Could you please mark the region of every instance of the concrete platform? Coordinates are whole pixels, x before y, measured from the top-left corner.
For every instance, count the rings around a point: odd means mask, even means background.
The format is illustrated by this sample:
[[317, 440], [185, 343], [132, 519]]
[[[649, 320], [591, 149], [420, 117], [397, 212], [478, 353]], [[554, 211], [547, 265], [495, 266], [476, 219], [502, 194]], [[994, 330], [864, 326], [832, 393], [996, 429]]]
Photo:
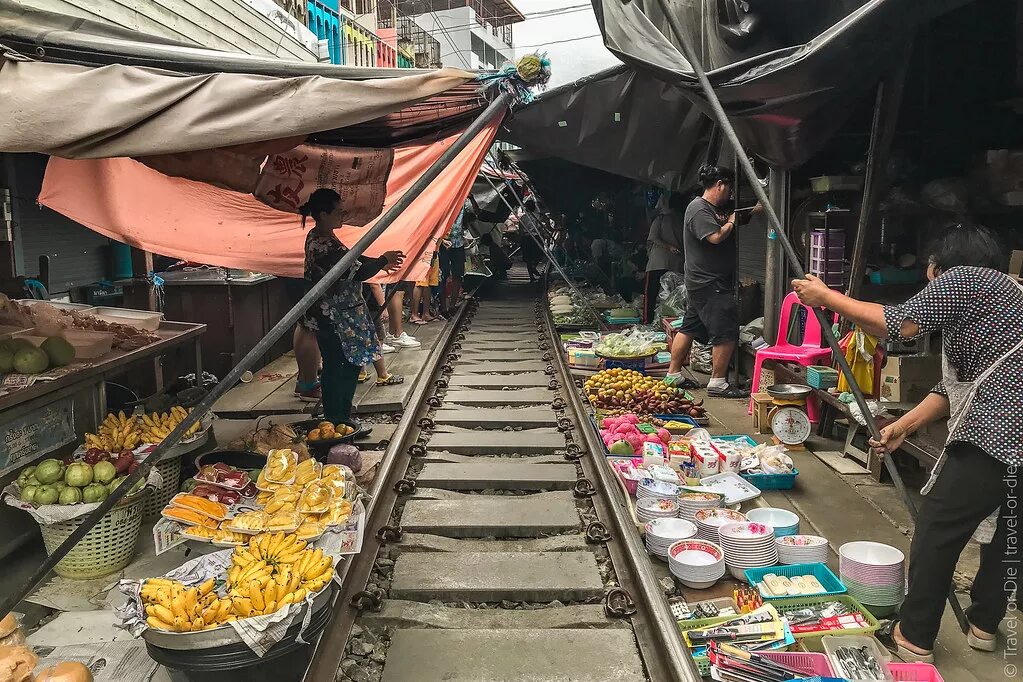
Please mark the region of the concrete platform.
[[528, 539], [504, 539], [500, 540], [456, 539], [429, 534], [405, 533], [401, 542], [392, 546], [391, 553], [398, 554], [420, 552], [451, 552], [455, 553], [504, 552], [526, 552], [531, 553], [546, 552], [585, 551], [589, 547], [582, 535], [558, 535], [544, 538]]
[[532, 464], [521, 458], [511, 460], [491, 461], [476, 463], [426, 463], [417, 479], [419, 486], [440, 488], [450, 490], [483, 490], [490, 489], [513, 490], [566, 490], [573, 487], [577, 479], [577, 470], [575, 464]]
[[449, 389], [443, 399], [446, 406], [452, 404], [483, 407], [488, 406], [501, 406], [550, 404], [558, 394], [546, 388], [537, 388], [525, 387], [507, 390]]
[[428, 444], [430, 449], [458, 454], [482, 455], [489, 454], [555, 454], [566, 449], [565, 435], [552, 428], [544, 428], [528, 429], [515, 432], [513, 437], [506, 431], [458, 429], [452, 426], [452, 430], [434, 433]]
[[410, 601], [389, 599], [384, 601], [382, 609], [377, 612], [365, 611], [360, 621], [364, 626], [386, 628], [419, 628], [475, 630], [498, 629], [502, 630], [533, 629], [591, 628], [628, 629], [630, 625], [625, 621], [608, 619], [603, 612], [603, 606], [596, 604], [584, 604], [532, 610], [488, 609], [474, 609], [456, 608]]
[[590, 551], [578, 552], [532, 553], [501, 552], [459, 554], [451, 553], [433, 553], [399, 556], [395, 563], [389, 597], [396, 599], [484, 602], [509, 601], [580, 601], [601, 596], [604, 588], [594, 556]]
[[498, 429], [508, 426], [530, 428], [552, 426], [557, 423], [555, 413], [548, 407], [508, 408], [482, 408], [468, 407], [439, 409], [434, 415], [434, 421], [439, 425], [449, 425], [466, 428], [481, 427], [491, 429]]
[[565, 491], [523, 496], [467, 495], [462, 499], [445, 500], [425, 499], [409, 499], [404, 508], [400, 523], [403, 530], [459, 538], [513, 537], [518, 538], [536, 537], [578, 529], [580, 522], [573, 496]]
[[[425, 463], [432, 462], [463, 463], [476, 463], [488, 461], [507, 461], [515, 458], [497, 455], [464, 455], [441, 451], [428, 451], [421, 461]], [[531, 455], [528, 459], [528, 464], [564, 464], [566, 461], [563, 455]]]
[[[552, 378], [541, 371], [503, 375], [472, 374], [474, 373], [453, 374], [449, 378], [449, 389], [470, 388], [493, 388], [498, 389], [506, 387], [547, 387]], [[551, 393], [552, 401], [555, 394]]]
[[454, 362], [455, 373], [460, 374], [468, 373], [493, 374], [512, 374], [524, 372], [544, 372], [549, 363], [536, 360], [525, 360], [513, 362], [478, 362], [458, 361]]
[[552, 681], [597, 682], [638, 682], [646, 679], [632, 632], [627, 630], [553, 629], [523, 630], [425, 630], [403, 629], [394, 633], [383, 673], [383, 682], [462, 682], [475, 681], [529, 682]]
[[537, 347], [524, 349], [494, 349], [481, 351], [477, 349], [476, 352], [467, 352], [463, 350], [458, 361], [454, 364], [457, 367], [465, 363], [490, 362], [534, 361], [543, 356]]

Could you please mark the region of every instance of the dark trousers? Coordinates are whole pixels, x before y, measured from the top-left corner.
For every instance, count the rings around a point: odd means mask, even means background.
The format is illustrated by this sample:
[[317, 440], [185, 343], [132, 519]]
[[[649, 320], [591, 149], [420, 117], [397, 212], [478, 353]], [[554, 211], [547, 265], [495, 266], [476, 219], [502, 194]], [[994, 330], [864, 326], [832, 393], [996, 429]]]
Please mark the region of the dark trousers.
[[322, 359], [321, 391], [325, 420], [336, 423], [350, 419], [353, 401], [361, 368], [349, 362], [346, 358], [336, 331], [330, 327], [316, 331], [317, 340]]
[[1007, 611], [1008, 591], [1019, 579], [1018, 547], [1014, 547], [1012, 557], [1007, 556], [1007, 524], [1013, 524], [1020, 511], [1013, 500], [1020, 492], [1016, 485], [1016, 471], [970, 443], [958, 442], [948, 446], [948, 458], [933, 488], [923, 499], [911, 546], [909, 570], [909, 592], [900, 612], [900, 630], [910, 643], [929, 650], [933, 648], [958, 559], [979, 524], [1000, 506], [1002, 510], [992, 542], [982, 546], [980, 566], [971, 591], [972, 606], [966, 611], [970, 622], [983, 632], [994, 633]]
[[646, 272], [644, 291], [644, 300], [643, 320], [644, 324], [650, 324], [654, 318], [658, 297], [660, 290], [660, 281], [662, 277], [669, 270], [654, 270]]

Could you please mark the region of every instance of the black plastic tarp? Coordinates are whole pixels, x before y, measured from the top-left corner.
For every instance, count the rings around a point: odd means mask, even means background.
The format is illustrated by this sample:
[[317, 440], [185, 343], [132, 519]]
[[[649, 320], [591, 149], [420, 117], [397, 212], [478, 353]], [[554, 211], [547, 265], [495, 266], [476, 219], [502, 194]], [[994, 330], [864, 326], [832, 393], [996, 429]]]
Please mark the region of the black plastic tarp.
[[[669, 6], [700, 52], [697, 56], [746, 148], [777, 169], [793, 168], [806, 161], [844, 124], [858, 99], [893, 67], [918, 25], [970, 1], [960, 0], [669, 0]], [[608, 49], [628, 64], [685, 89], [689, 97], [710, 112], [691, 66], [675, 39], [658, 0], [591, 0]]]
[[624, 65], [620, 65], [547, 92], [506, 119], [499, 138], [519, 146], [538, 156], [546, 155], [677, 191], [692, 183], [706, 150], [706, 138], [711, 127], [711, 120], [694, 106], [682, 89]]

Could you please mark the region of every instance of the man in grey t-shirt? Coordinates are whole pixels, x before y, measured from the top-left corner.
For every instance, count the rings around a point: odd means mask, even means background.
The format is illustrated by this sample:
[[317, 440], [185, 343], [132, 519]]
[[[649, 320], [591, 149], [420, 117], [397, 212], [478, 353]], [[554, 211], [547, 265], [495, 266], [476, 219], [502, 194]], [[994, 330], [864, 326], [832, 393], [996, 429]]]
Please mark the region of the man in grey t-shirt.
[[737, 219], [736, 214], [723, 215], [722, 209], [730, 200], [735, 180], [734, 174], [730, 169], [714, 166], [704, 166], [700, 171], [700, 182], [704, 192], [687, 206], [683, 223], [685, 270], [684, 277], [688, 300], [682, 324], [672, 343], [670, 368], [665, 381], [673, 385], [692, 386], [696, 383], [682, 377], [682, 367], [688, 364], [693, 339], [712, 345], [712, 375], [707, 387], [708, 395], [727, 398], [745, 398], [749, 393], [736, 386], [729, 386], [726, 373], [738, 339], [738, 314], [735, 297], [737, 263], [734, 231]]

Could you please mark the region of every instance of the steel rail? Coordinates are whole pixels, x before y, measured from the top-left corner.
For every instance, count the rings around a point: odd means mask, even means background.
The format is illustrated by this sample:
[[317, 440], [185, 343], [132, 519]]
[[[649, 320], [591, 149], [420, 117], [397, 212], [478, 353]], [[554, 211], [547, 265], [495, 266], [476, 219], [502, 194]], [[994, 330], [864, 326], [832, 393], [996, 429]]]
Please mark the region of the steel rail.
[[587, 475], [596, 481], [599, 494], [591, 498], [600, 518], [608, 518], [612, 523], [612, 540], [607, 544], [618, 579], [640, 601], [642, 618], [632, 618], [650, 679], [680, 682], [700, 682], [702, 678], [692, 657], [681, 638], [677, 620], [670, 610], [662, 588], [650, 565], [650, 559], [638, 533], [621, 486], [605, 460], [602, 444], [589, 424], [590, 419], [561, 352], [560, 338], [548, 308], [543, 317], [556, 373], [565, 391], [570, 394], [566, 402], [577, 427], [576, 433], [585, 441], [583, 465]]
[[284, 316], [193, 409], [183, 421], [156, 447], [145, 461], [92, 512], [82, 522], [44, 561], [20, 587], [6, 594], [0, 604], [0, 617], [10, 613], [23, 598], [45, 579], [56, 565], [126, 494], [137, 482], [147, 476], [151, 468], [174, 446], [183, 438], [187, 431], [212, 409], [215, 402], [239, 381], [243, 373], [251, 368], [286, 332], [290, 331], [304, 313], [353, 267], [364, 252], [394, 221], [425, 190], [471, 141], [492, 121], [506, 114], [513, 98], [510, 92], [501, 92], [478, 118], [474, 120], [456, 140], [347, 252], [344, 257], [291, 308]]
[[361, 551], [337, 569], [341, 585], [331, 606], [334, 613], [316, 644], [310, 663], [303, 679], [310, 682], [333, 682], [345, 653], [345, 646], [358, 612], [350, 603], [355, 594], [365, 589], [379, 550], [384, 544], [377, 536], [378, 529], [389, 524], [389, 518], [398, 495], [394, 487], [398, 480], [404, 478], [412, 459], [408, 448], [417, 441], [421, 431], [417, 421], [430, 410], [425, 398], [433, 391], [443, 362], [464, 320], [469, 303], [460, 305], [455, 316], [450, 319], [437, 345], [427, 360], [426, 365], [386, 449], [369, 492], [369, 502], [366, 506], [366, 527]]

